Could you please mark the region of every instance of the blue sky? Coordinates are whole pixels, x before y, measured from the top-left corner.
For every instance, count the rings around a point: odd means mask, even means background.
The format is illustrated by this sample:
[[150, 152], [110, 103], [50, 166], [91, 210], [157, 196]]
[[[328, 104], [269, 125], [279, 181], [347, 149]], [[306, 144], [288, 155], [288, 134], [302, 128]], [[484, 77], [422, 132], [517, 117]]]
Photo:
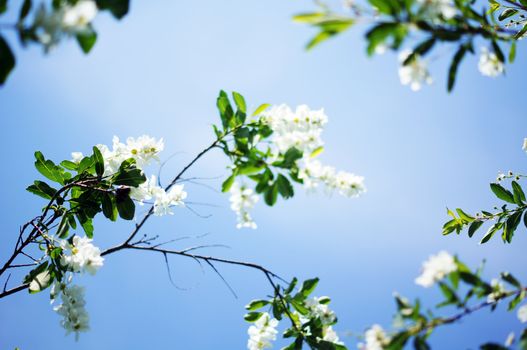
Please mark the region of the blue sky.
[[[361, 27], [306, 53], [302, 46], [314, 32], [290, 21], [290, 15], [312, 9], [311, 1], [204, 1], [180, 3], [168, 1], [133, 2], [130, 15], [118, 23], [105, 14], [95, 20], [100, 37], [92, 53], [85, 57], [72, 41], [65, 43], [46, 57], [35, 47], [17, 51], [18, 65], [7, 86], [0, 91], [3, 169], [0, 174], [4, 199], [0, 232], [0, 259], [8, 255], [20, 224], [35, 216], [44, 203], [23, 189], [39, 176], [33, 166], [33, 152], [38, 149], [53, 160], [67, 159], [71, 151], [88, 151], [96, 143], [110, 143], [113, 135], [124, 137], [145, 134], [166, 138], [165, 159], [176, 153], [163, 172], [166, 180], [214, 138], [210, 125], [218, 120], [214, 101], [220, 89], [240, 91], [253, 109], [263, 102], [324, 107], [330, 119], [324, 135], [326, 146], [322, 161], [365, 176], [369, 193], [357, 199], [304, 194], [300, 188], [295, 198], [269, 209], [260, 203], [253, 215], [259, 226], [258, 231], [238, 230], [226, 196], [199, 186], [188, 185], [189, 199], [215, 205], [193, 207], [209, 219], [202, 219], [184, 208], [171, 217], [151, 219], [144, 232], [170, 238], [208, 234], [205, 238], [190, 238], [174, 246], [182, 248], [196, 244], [227, 244], [229, 249], [209, 249], [208, 254], [259, 263], [288, 278], [321, 277], [317, 295], [330, 295], [340, 321], [336, 330], [343, 334], [360, 332], [375, 322], [388, 327], [394, 310], [392, 294], [395, 290], [412, 298], [419, 296], [432, 307], [438, 296], [435, 290], [424, 290], [413, 284], [423, 260], [442, 249], [458, 254], [473, 267], [486, 257], [488, 277], [507, 269], [526, 280], [524, 248], [527, 237], [521, 229], [510, 246], [495, 240], [483, 246], [465, 236], [441, 237], [440, 228], [446, 219], [445, 206], [460, 207], [475, 211], [496, 204], [488, 186], [499, 170], [525, 171], [526, 154], [521, 150], [525, 112], [522, 103], [526, 68], [519, 64], [508, 67], [507, 77], [493, 80], [479, 76], [476, 57], [463, 62], [455, 92], [449, 96], [445, 90], [446, 57], [439, 57], [430, 67], [436, 83], [415, 94], [399, 84], [395, 54], [366, 59]], [[250, 300], [271, 293], [261, 274], [234, 267], [218, 266], [240, 297], [236, 300], [212, 271], [203, 271], [191, 260], [172, 258], [171, 265], [179, 291], [169, 283], [162, 256], [125, 252], [108, 257], [96, 277], [81, 277], [78, 282], [87, 287], [87, 304], [91, 317], [91, 330], [76, 342], [72, 336], [66, 337], [45, 293], [33, 296], [22, 293], [0, 301], [0, 348], [43, 349], [244, 349], [247, 337], [243, 306]], [[494, 316], [485, 311], [457, 326], [440, 330], [430, 338], [435, 348], [475, 349], [483, 341], [503, 342], [510, 330], [522, 329], [515, 315], [498, 311]], [[123, 239], [132, 228], [132, 223], [109, 224], [102, 221], [96, 223], [96, 243], [104, 248]], [[225, 175], [226, 160], [218, 152], [207, 157], [192, 170], [192, 176], [215, 178]], [[517, 61], [522, 62], [527, 52], [520, 44]], [[203, 180], [216, 188], [221, 179]], [[354, 349], [354, 338], [342, 337]]]

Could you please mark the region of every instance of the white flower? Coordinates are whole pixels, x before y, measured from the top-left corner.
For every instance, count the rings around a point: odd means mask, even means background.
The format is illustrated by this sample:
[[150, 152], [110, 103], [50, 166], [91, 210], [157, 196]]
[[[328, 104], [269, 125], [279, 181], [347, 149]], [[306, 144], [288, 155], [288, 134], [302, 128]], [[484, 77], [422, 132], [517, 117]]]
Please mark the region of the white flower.
[[249, 212], [254, 206], [258, 202], [259, 198], [252, 189], [246, 187], [237, 182], [234, 182], [230, 189], [230, 196], [231, 208], [237, 215], [237, 228], [243, 228], [245, 227], [255, 229], [258, 227], [251, 217]]
[[527, 151], [527, 138], [524, 138], [523, 144], [522, 146], [522, 150]]
[[126, 144], [122, 143], [118, 137], [114, 135], [112, 142], [112, 149], [105, 145], [101, 144], [97, 145], [97, 146], [103, 157], [105, 170], [104, 175], [106, 176], [114, 174], [118, 171], [123, 161], [132, 158], [136, 161], [137, 167], [141, 169], [149, 164], [154, 160], [158, 160], [158, 155], [164, 148], [163, 138], [158, 140], [147, 135], [144, 135], [137, 138], [128, 137], [126, 141]]
[[341, 195], [349, 197], [357, 197], [362, 193], [366, 192], [366, 188], [364, 184], [364, 177], [355, 175], [354, 174], [342, 171], [336, 172], [335, 168], [322, 165], [318, 160], [314, 160], [309, 158], [305, 158], [299, 172], [299, 178], [303, 180], [304, 187], [309, 190], [314, 190], [321, 184], [325, 184], [327, 193], [331, 193], [333, 190], [337, 190]]
[[323, 325], [329, 325], [333, 324], [336, 320], [336, 315], [329, 307], [326, 303], [320, 303], [324, 300], [328, 300], [328, 297], [314, 297], [309, 299], [305, 300], [305, 306], [309, 309], [311, 317], [318, 317]]
[[340, 345], [344, 345], [345, 344], [341, 341], [340, 340], [337, 333], [335, 332], [331, 326], [328, 326], [323, 329], [323, 340], [329, 342]]
[[81, 32], [86, 30], [88, 26], [93, 20], [96, 16], [98, 12], [98, 8], [94, 0], [79, 0], [75, 5], [71, 6], [66, 6], [63, 11], [62, 24], [65, 30], [75, 33]]
[[163, 189], [154, 193], [155, 202], [154, 203], [154, 215], [158, 216], [167, 215], [173, 215], [172, 206], [184, 206], [183, 200], [187, 197], [187, 193], [184, 190], [184, 185], [174, 185], [167, 193]]
[[454, 259], [448, 252], [444, 251], [440, 251], [437, 255], [430, 256], [428, 260], [423, 263], [422, 268], [422, 272], [420, 276], [415, 279], [415, 283], [422, 286], [426, 288], [432, 286], [436, 282], [441, 280], [449, 274], [457, 270], [457, 266]]
[[322, 109], [318, 110], [311, 110], [307, 105], [299, 105], [294, 113], [287, 105], [282, 104], [278, 106], [274, 106], [262, 113], [262, 120], [266, 122], [270, 126], [273, 131], [273, 143], [278, 149], [279, 153], [284, 153], [291, 148], [294, 147], [307, 154], [312, 152], [323, 145], [323, 143], [320, 136], [327, 121], [327, 117]]
[[268, 313], [264, 313], [254, 324], [250, 326], [248, 330], [249, 338], [247, 346], [248, 350], [259, 350], [273, 347], [272, 346], [272, 342], [276, 339], [278, 322], [276, 319], [272, 319]]
[[365, 332], [365, 343], [359, 345], [359, 349], [364, 350], [383, 350], [384, 346], [388, 344], [390, 340], [380, 325], [375, 324]]
[[59, 42], [63, 34], [62, 27], [62, 13], [60, 10], [56, 11], [48, 11], [44, 3], [41, 3], [36, 12], [33, 24], [36, 36], [38, 41], [43, 44], [46, 52], [48, 51]]
[[184, 200], [187, 196], [187, 192], [184, 191], [184, 185], [179, 185], [179, 184], [172, 186], [168, 192], [167, 192], [157, 184], [157, 177], [154, 175], [150, 176], [152, 177], [136, 188], [132, 188], [130, 192], [130, 197], [143, 205], [144, 201], [153, 200], [154, 208], [154, 215], [158, 216], [167, 215], [173, 215], [172, 207], [176, 206], [184, 206]]
[[482, 75], [490, 77], [496, 77], [504, 73], [504, 64], [499, 60], [497, 56], [494, 52], [490, 52], [486, 47], [482, 47], [478, 65], [478, 68]]
[[440, 16], [447, 20], [452, 19], [456, 15], [457, 11], [452, 1], [448, 0], [418, 0], [417, 2], [420, 4], [423, 11], [427, 15], [433, 19], [437, 20]]
[[493, 291], [489, 294], [487, 296], [487, 302], [490, 303], [496, 302], [506, 292], [504, 284], [497, 279], [492, 279], [491, 282], [492, 289]]
[[520, 307], [517, 312], [517, 316], [521, 323], [527, 323], [527, 304], [525, 304]]
[[71, 161], [78, 164], [84, 157], [82, 152], [72, 152], [71, 155], [72, 158]]
[[403, 62], [408, 58], [411, 53], [411, 50], [403, 50], [399, 56], [400, 65], [399, 72], [399, 76], [401, 84], [406, 85], [410, 85], [410, 88], [414, 91], [420, 90], [423, 84], [431, 84], [433, 80], [430, 75], [426, 65], [424, 61], [422, 61], [420, 56], [416, 55], [408, 64], [404, 65], [403, 66]]
[[74, 272], [87, 272], [93, 275], [97, 272], [97, 270], [103, 266], [104, 257], [102, 259], [100, 249], [92, 244], [92, 239], [85, 237], [74, 236], [71, 244], [65, 240], [61, 242], [61, 246], [63, 249], [63, 254], [61, 259], [61, 263], [69, 267]]
[[64, 316], [60, 323], [62, 327], [66, 330], [66, 335], [74, 331], [77, 341], [80, 332], [86, 332], [89, 328], [89, 316], [85, 308], [84, 292], [84, 288], [76, 285], [69, 286], [63, 285], [59, 285], [61, 299], [63, 303], [53, 308], [59, 315]]

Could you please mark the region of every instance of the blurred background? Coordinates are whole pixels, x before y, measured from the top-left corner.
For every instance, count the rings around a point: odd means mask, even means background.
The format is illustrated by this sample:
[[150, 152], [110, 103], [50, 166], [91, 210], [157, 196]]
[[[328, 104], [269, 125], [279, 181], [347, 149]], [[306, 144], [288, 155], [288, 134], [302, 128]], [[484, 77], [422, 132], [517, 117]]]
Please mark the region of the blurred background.
[[[389, 329], [394, 308], [392, 293], [396, 291], [413, 299], [419, 295], [430, 308], [439, 300], [439, 292], [414, 285], [422, 260], [444, 248], [474, 267], [487, 258], [485, 277], [491, 277], [506, 269], [526, 280], [525, 230], [520, 229], [511, 245], [505, 245], [497, 238], [480, 247], [478, 238], [441, 236], [441, 226], [447, 219], [445, 207], [461, 207], [474, 212], [497, 203], [488, 186], [499, 170], [525, 172], [526, 154], [520, 149], [525, 132], [524, 80], [527, 72], [523, 64], [527, 50], [520, 45], [516, 65], [508, 66], [507, 77], [496, 79], [483, 78], [477, 70], [477, 56], [463, 61], [454, 93], [448, 96], [445, 81], [451, 50], [446, 46], [430, 67], [436, 82], [416, 94], [399, 84], [396, 55], [390, 53], [370, 59], [365, 56], [364, 28], [356, 28], [308, 53], [302, 48], [314, 31], [291, 22], [290, 15], [314, 9], [311, 1], [245, 1], [239, 0], [186, 2], [162, 1], [132, 1], [131, 13], [120, 23], [103, 13], [94, 21], [100, 37], [90, 56], [84, 56], [74, 41], [64, 42], [46, 58], [38, 48], [17, 49], [18, 66], [5, 87], [0, 90], [3, 209], [0, 222], [0, 260], [4, 261], [14, 245], [19, 225], [38, 214], [45, 202], [24, 190], [39, 175], [33, 166], [33, 152], [38, 149], [53, 160], [69, 159], [72, 151], [89, 153], [94, 143], [110, 144], [113, 134], [123, 138], [145, 134], [165, 138], [164, 161], [173, 155], [161, 174], [165, 182], [213, 139], [211, 124], [219, 122], [215, 102], [219, 89], [242, 92], [252, 110], [262, 103], [308, 104], [312, 108], [325, 108], [330, 120], [325, 132], [323, 162], [365, 176], [368, 193], [357, 199], [306, 193], [299, 187], [293, 200], [280, 202], [272, 209], [260, 203], [252, 214], [258, 225], [257, 231], [235, 229], [235, 215], [229, 208], [228, 197], [207, 187], [219, 188], [227, 162], [219, 152], [208, 155], [187, 175], [204, 178], [201, 185], [186, 184], [193, 211], [179, 208], [174, 216], [150, 219], [143, 232], [168, 239], [190, 237], [174, 244], [175, 249], [200, 244], [225, 244], [231, 247], [208, 249], [207, 254], [259, 263], [287, 278], [321, 277], [317, 295], [330, 295], [339, 319], [336, 329], [350, 349], [356, 348], [353, 336], [376, 322]], [[48, 292], [32, 296], [22, 293], [0, 300], [0, 349], [46, 349], [246, 349], [248, 323], [243, 320], [244, 306], [250, 300], [272, 293], [261, 273], [237, 267], [217, 265], [239, 296], [236, 300], [215, 273], [185, 258], [170, 258], [175, 287], [170, 283], [162, 256], [139, 252], [122, 252], [108, 257], [96, 277], [86, 276], [76, 280], [87, 288], [86, 300], [92, 327], [77, 343], [72, 335], [66, 337], [50, 304]], [[522, 328], [514, 313], [483, 311], [455, 326], [443, 327], [430, 340], [436, 349], [472, 349], [489, 340], [502, 343], [511, 330], [518, 333]], [[133, 228], [131, 221], [114, 224], [96, 221], [95, 244], [104, 248], [122, 240]]]

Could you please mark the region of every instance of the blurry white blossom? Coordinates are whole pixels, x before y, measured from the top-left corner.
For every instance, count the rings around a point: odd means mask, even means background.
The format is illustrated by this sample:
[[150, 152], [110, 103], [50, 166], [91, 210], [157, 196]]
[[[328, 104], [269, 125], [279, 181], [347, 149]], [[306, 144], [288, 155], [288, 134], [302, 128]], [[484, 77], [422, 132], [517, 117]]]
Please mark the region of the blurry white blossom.
[[102, 258], [100, 249], [92, 244], [92, 239], [85, 237], [74, 236], [72, 240], [72, 244], [65, 240], [61, 241], [61, 246], [63, 250], [63, 254], [61, 259], [61, 263], [69, 267], [74, 272], [87, 272], [93, 275], [97, 272], [97, 270], [103, 266], [104, 258]]
[[492, 279], [491, 282], [492, 291], [491, 293], [487, 295], [487, 302], [490, 303], [496, 302], [506, 292], [505, 287], [503, 283], [497, 279]]
[[526, 151], [527, 153], [527, 138], [524, 138], [523, 144], [522, 146], [522, 150]]
[[435, 283], [441, 280], [449, 274], [457, 270], [457, 266], [453, 257], [448, 252], [444, 251], [440, 251], [437, 255], [430, 256], [428, 260], [423, 263], [422, 268], [422, 274], [415, 279], [415, 283], [424, 287], [431, 287]]
[[390, 339], [386, 334], [383, 329], [380, 325], [375, 324], [371, 327], [365, 332], [365, 343], [360, 343], [357, 347], [361, 350], [383, 350], [384, 346], [385, 346], [389, 343]]
[[47, 51], [58, 43], [64, 35], [74, 35], [83, 33], [91, 30], [89, 26], [99, 12], [95, 1], [91, 0], [81, 0], [73, 5], [65, 5], [49, 10], [43, 2], [36, 12], [33, 24], [37, 38], [44, 46], [45, 50]]
[[234, 182], [230, 189], [230, 196], [231, 208], [237, 215], [237, 228], [243, 228], [245, 227], [255, 229], [258, 227], [251, 217], [249, 212], [254, 206], [258, 202], [259, 198], [252, 189], [246, 187], [238, 182]]
[[482, 75], [490, 77], [496, 77], [504, 73], [504, 64], [500, 61], [495, 53], [490, 51], [486, 47], [482, 47], [478, 65], [478, 68]]
[[62, 303], [53, 309], [64, 318], [60, 322], [61, 326], [66, 330], [66, 334], [74, 332], [77, 340], [80, 332], [85, 332], [89, 330], [89, 316], [85, 308], [84, 292], [84, 288], [76, 285], [68, 286], [61, 284], [54, 287], [60, 289], [60, 295]]
[[82, 152], [72, 152], [71, 155], [72, 158], [71, 161], [78, 164], [83, 158], [84, 157]]
[[268, 313], [264, 313], [254, 324], [250, 326], [248, 330], [249, 338], [247, 346], [248, 350], [259, 350], [273, 347], [272, 346], [272, 342], [276, 339], [277, 332], [276, 328], [278, 325], [278, 320], [272, 319]]
[[342, 171], [337, 172], [334, 167], [322, 165], [320, 161], [307, 158], [303, 160], [303, 165], [300, 169], [298, 177], [303, 180], [304, 186], [309, 190], [313, 190], [319, 187], [320, 183], [324, 185], [328, 194], [335, 190], [341, 195], [349, 197], [357, 197], [362, 193], [366, 192], [366, 188], [364, 184], [364, 177], [355, 175], [354, 174]]
[[412, 51], [408, 50], [403, 50], [399, 56], [400, 65], [399, 70], [399, 76], [401, 84], [410, 86], [411, 90], [416, 91], [421, 89], [422, 85], [427, 84], [431, 84], [433, 80], [430, 75], [426, 64], [419, 55], [415, 55], [413, 59], [405, 65], [403, 65], [404, 61], [408, 58]]
[[62, 21], [64, 27], [73, 31], [73, 32], [77, 32], [85, 30], [88, 25], [92, 22], [98, 13], [98, 9], [95, 1], [91, 0], [82, 0], [71, 6], [65, 6]]
[[519, 320], [523, 323], [527, 323], [527, 304], [520, 306], [519, 309], [517, 311], [517, 316]]
[[436, 19], [437, 20], [441, 17], [446, 20], [453, 18], [456, 14], [457, 10], [454, 4], [451, 0], [416, 0], [421, 6], [422, 11], [423, 10], [424, 14], [428, 16], [432, 19]]
[[328, 326], [323, 328], [323, 336], [322, 340], [336, 344], [340, 345], [344, 345], [344, 344], [339, 338], [337, 333], [333, 330], [332, 326]]

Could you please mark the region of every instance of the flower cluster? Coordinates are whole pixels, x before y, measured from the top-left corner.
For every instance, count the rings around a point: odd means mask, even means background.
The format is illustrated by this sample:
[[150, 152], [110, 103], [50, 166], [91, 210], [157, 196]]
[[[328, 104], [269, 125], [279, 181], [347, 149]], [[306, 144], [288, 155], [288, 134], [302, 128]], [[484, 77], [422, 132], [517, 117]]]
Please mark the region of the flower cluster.
[[328, 304], [331, 300], [327, 297], [314, 297], [305, 300], [304, 305], [310, 312], [306, 315], [302, 315], [297, 313], [300, 323], [304, 324], [308, 322], [312, 319], [319, 319], [322, 325], [322, 333], [323, 335], [322, 340], [336, 344], [345, 345], [340, 340], [337, 333], [333, 330], [332, 325], [337, 322], [337, 318], [334, 312], [330, 309]]
[[98, 13], [98, 9], [94, 0], [81, 0], [73, 5], [64, 5], [56, 9], [50, 10], [42, 3], [35, 16], [33, 25], [36, 29], [36, 33], [38, 41], [43, 44], [46, 50], [48, 50], [57, 44], [64, 35], [73, 35], [82, 34], [91, 31], [90, 25]]
[[284, 153], [288, 150], [293, 147], [301, 151], [305, 154], [309, 154], [322, 146], [321, 134], [328, 119], [323, 109], [317, 110], [311, 110], [307, 105], [299, 105], [294, 113], [289, 106], [283, 104], [278, 106], [273, 106], [267, 111], [263, 112], [261, 116], [266, 123], [270, 126], [273, 131], [273, 144], [278, 148], [279, 152]]
[[504, 284], [497, 279], [492, 279], [491, 282], [492, 291], [491, 293], [487, 295], [487, 301], [488, 303], [492, 303], [497, 301], [503, 296], [506, 291]]
[[382, 350], [390, 342], [390, 338], [386, 334], [382, 327], [376, 324], [371, 327], [365, 332], [365, 338], [364, 336], [365, 343], [360, 343], [357, 347], [361, 350]]
[[53, 286], [52, 297], [58, 288], [62, 302], [62, 303], [54, 307], [54, 310], [64, 318], [60, 322], [61, 326], [66, 329], [66, 334], [74, 332], [77, 340], [80, 332], [85, 332], [89, 330], [89, 316], [85, 308], [84, 291], [83, 287], [75, 285], [68, 286], [64, 284], [56, 284]]
[[482, 75], [490, 77], [496, 77], [504, 73], [504, 64], [499, 59], [497, 55], [493, 52], [489, 51], [486, 47], [482, 47], [480, 56], [478, 64], [478, 68]]
[[154, 215], [159, 216], [170, 214], [173, 215], [172, 206], [184, 206], [184, 200], [187, 196], [187, 192], [184, 191], [184, 185], [177, 184], [173, 186], [167, 191], [158, 185], [157, 178], [154, 174], [151, 178], [136, 188], [132, 188], [130, 194], [131, 198], [142, 204], [146, 201], [153, 200], [154, 208]]
[[105, 145], [101, 144], [97, 145], [104, 159], [104, 165], [105, 171], [104, 175], [111, 175], [117, 172], [123, 161], [131, 158], [135, 160], [137, 167], [142, 169], [148, 165], [154, 160], [158, 160], [158, 155], [164, 148], [163, 138], [158, 140], [147, 135], [144, 135], [137, 138], [128, 137], [126, 143], [122, 143], [117, 136], [113, 137], [112, 149]]
[[320, 161], [307, 158], [303, 162], [304, 166], [299, 170], [299, 178], [303, 180], [304, 186], [309, 190], [314, 190], [321, 184], [325, 185], [326, 191], [331, 192], [336, 189], [340, 195], [350, 197], [357, 197], [366, 191], [366, 188], [364, 184], [364, 177], [343, 171], [337, 171], [334, 167], [322, 165]]
[[435, 283], [441, 280], [451, 273], [457, 270], [457, 265], [453, 256], [451, 256], [448, 252], [444, 251], [440, 251], [437, 255], [430, 256], [428, 260], [423, 263], [422, 272], [420, 276], [415, 279], [415, 283], [422, 286], [426, 288], [431, 287]]
[[102, 259], [100, 249], [92, 244], [92, 239], [85, 237], [74, 236], [71, 242], [66, 240], [61, 241], [61, 246], [63, 250], [63, 254], [60, 262], [74, 272], [87, 272], [93, 275], [97, 272], [97, 270], [103, 266], [104, 257]]
[[237, 218], [237, 228], [241, 228], [245, 227], [255, 229], [258, 227], [250, 215], [249, 210], [251, 210], [260, 198], [256, 195], [252, 189], [246, 187], [238, 182], [235, 182], [232, 186], [230, 190], [230, 195], [231, 209], [236, 212]]
[[427, 84], [431, 84], [433, 81], [430, 75], [426, 64], [419, 55], [415, 55], [408, 64], [403, 64], [408, 58], [412, 52], [409, 50], [403, 50], [399, 55], [400, 66], [399, 69], [399, 76], [401, 84], [410, 86], [411, 90], [416, 91], [421, 89], [422, 85]]
[[278, 325], [278, 320], [272, 319], [268, 313], [263, 313], [259, 319], [255, 323], [249, 327], [248, 331], [249, 339], [246, 347], [250, 350], [259, 350], [273, 347], [272, 346], [272, 342], [276, 340], [276, 336], [278, 332], [276, 328]]

